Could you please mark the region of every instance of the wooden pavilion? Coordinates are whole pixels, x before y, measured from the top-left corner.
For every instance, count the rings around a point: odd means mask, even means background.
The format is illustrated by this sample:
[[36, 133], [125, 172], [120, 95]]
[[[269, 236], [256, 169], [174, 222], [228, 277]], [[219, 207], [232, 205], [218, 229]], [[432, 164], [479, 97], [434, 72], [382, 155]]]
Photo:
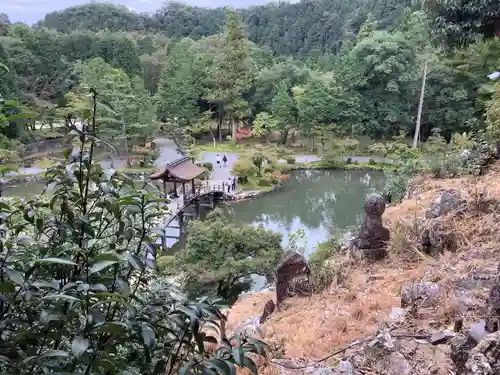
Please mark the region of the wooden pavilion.
[[195, 164], [186, 156], [184, 156], [166, 165], [164, 169], [156, 172], [150, 176], [150, 180], [162, 180], [164, 193], [167, 194], [167, 183], [173, 183], [173, 187], [174, 195], [177, 196], [177, 187], [179, 183], [182, 187], [182, 193], [185, 200], [189, 194], [186, 195], [186, 184], [191, 182], [191, 193], [196, 194], [195, 178], [206, 172], [206, 169]]

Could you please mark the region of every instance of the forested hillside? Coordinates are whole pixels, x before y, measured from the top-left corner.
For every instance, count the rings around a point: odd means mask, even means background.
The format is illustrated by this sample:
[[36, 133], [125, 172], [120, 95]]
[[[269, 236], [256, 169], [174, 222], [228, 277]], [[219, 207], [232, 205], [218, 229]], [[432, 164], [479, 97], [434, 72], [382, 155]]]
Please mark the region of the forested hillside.
[[[188, 131], [208, 129], [209, 119], [235, 126], [253, 125], [254, 133], [263, 135], [272, 130], [280, 130], [284, 142], [292, 129], [308, 136], [327, 132], [346, 136], [366, 135], [375, 138], [384, 138], [414, 131], [423, 73], [426, 69], [425, 95], [422, 114], [422, 134], [424, 138], [437, 128], [447, 137], [456, 132], [473, 131], [487, 128], [487, 109], [495, 106], [493, 85], [486, 75], [500, 68], [500, 41], [495, 37], [500, 13], [494, 6], [494, 1], [469, 1], [465, 7], [458, 1], [429, 1], [422, 5], [408, 0], [315, 0], [292, 4], [276, 3], [235, 11], [227, 9], [207, 9], [169, 3], [152, 16], [134, 13], [123, 7], [94, 3], [50, 14], [38, 25], [11, 24], [5, 16], [0, 17], [0, 60], [8, 72], [0, 80], [0, 95], [10, 100], [10, 108], [28, 107], [31, 118], [47, 122], [84, 108], [86, 90], [92, 85], [115, 111], [101, 128], [112, 129], [124, 120], [129, 135], [145, 130], [150, 134], [162, 122], [174, 119], [177, 127]], [[15, 134], [22, 135], [23, 125]]]
[[[310, 52], [317, 53], [336, 53], [345, 41], [352, 41], [370, 13], [379, 21], [379, 28], [391, 30], [400, 20], [406, 8], [412, 6], [412, 0], [324, 0], [322, 1], [304, 1], [294, 4], [284, 3], [275, 3], [243, 9], [240, 12], [245, 23], [249, 39], [259, 45], [265, 45], [271, 48], [275, 54], [296, 55], [304, 55]], [[189, 6], [173, 2], [169, 2], [152, 16], [133, 13], [124, 7], [120, 8], [105, 4], [91, 4], [67, 9], [47, 15], [40, 25], [63, 32], [69, 32], [77, 30], [88, 30], [97, 31], [107, 29], [114, 31], [132, 31], [160, 33], [172, 38], [188, 37], [197, 39], [221, 32], [226, 18], [226, 11], [222, 8], [212, 9]]]

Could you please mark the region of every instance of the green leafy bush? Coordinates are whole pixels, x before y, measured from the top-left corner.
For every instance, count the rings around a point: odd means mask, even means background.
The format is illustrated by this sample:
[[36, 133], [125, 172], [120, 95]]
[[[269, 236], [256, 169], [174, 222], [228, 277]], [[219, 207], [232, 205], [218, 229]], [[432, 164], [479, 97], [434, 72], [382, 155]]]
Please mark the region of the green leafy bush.
[[311, 254], [308, 261], [311, 270], [312, 282], [312, 287], [315, 292], [320, 292], [331, 285], [335, 277], [335, 275], [329, 262], [334, 256], [338, 254], [339, 250], [338, 240], [335, 238], [331, 239], [318, 245], [316, 251]]
[[324, 168], [339, 169], [344, 168], [345, 164], [345, 162], [340, 158], [331, 156], [333, 157], [323, 157], [320, 162], [320, 166]]
[[2, 373], [21, 374], [73, 373], [78, 374], [172, 374], [182, 372], [228, 375], [236, 373], [236, 366], [258, 369], [247, 353], [265, 354], [265, 344], [242, 336], [229, 337], [213, 355], [205, 351], [204, 342], [217, 342], [215, 337], [207, 335], [202, 329], [212, 327], [216, 329], [225, 318], [220, 309], [224, 306], [220, 300], [211, 302], [207, 299], [189, 300], [167, 279], [158, 273], [156, 258], [162, 231], [155, 229], [165, 215], [167, 208], [157, 190], [146, 185], [137, 190], [132, 181], [119, 173], [108, 174], [94, 159], [95, 138], [79, 131], [81, 146], [74, 150], [70, 164], [51, 169], [46, 175], [53, 190], [49, 201], [44, 195], [21, 200], [0, 200], [0, 213], [3, 219], [4, 236], [0, 242], [2, 257], [0, 287], [2, 291], [0, 310], [2, 329]]
[[[185, 249], [175, 255], [177, 268], [185, 275], [186, 283], [200, 286], [207, 291], [222, 298], [230, 303], [234, 302], [240, 292], [241, 282], [244, 277], [253, 274], [257, 274], [266, 276], [273, 271], [282, 256], [281, 235], [265, 229], [248, 226], [239, 226], [229, 221], [224, 217], [216, 214], [215, 216], [211, 215], [204, 221], [194, 221], [189, 223], [187, 241]], [[189, 288], [195, 292], [201, 288]]]
[[270, 165], [266, 165], [264, 168], [264, 172], [265, 174], [272, 173], [274, 170], [272, 166]]
[[268, 178], [264, 177], [262, 178], [260, 178], [258, 182], [258, 186], [265, 187], [273, 186], [272, 185], [272, 184]]
[[204, 162], [202, 165], [202, 167], [206, 169], [211, 172], [212, 170], [213, 172], [213, 164], [210, 162]]
[[295, 164], [296, 160], [295, 157], [294, 157], [290, 155], [288, 156], [287, 156], [286, 160], [287, 164]]
[[264, 161], [267, 160], [266, 156], [264, 156], [264, 154], [259, 152], [255, 152], [251, 157], [252, 162], [255, 166], [257, 169], [257, 175], [261, 176], [261, 169]]
[[372, 154], [378, 155], [384, 157], [387, 155], [388, 151], [388, 150], [385, 144], [377, 142], [373, 144], [368, 147], [368, 151]]
[[258, 168], [248, 159], [241, 158], [236, 162], [234, 164], [231, 171], [232, 175], [237, 177], [240, 183], [246, 183], [250, 177], [256, 176], [258, 172]]
[[370, 158], [369, 161], [369, 165], [376, 165], [376, 161], [372, 158]]

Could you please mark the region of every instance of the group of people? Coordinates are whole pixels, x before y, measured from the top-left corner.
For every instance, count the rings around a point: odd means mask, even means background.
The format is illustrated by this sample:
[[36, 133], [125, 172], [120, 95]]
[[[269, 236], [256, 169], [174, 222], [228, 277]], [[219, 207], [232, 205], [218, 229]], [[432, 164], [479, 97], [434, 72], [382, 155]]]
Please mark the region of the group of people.
[[234, 192], [236, 189], [237, 178], [234, 176], [230, 177], [229, 177], [226, 183], [223, 182], [223, 190], [227, 189], [227, 191], [228, 193], [232, 191]]
[[219, 166], [220, 167], [224, 166], [225, 167], [226, 167], [228, 159], [227, 159], [226, 155], [223, 155], [222, 159], [218, 153], [216, 157], [216, 162]]
[[[227, 182], [223, 182], [222, 184], [223, 186], [223, 190], [227, 190], [228, 193], [232, 191], [234, 192], [236, 189], [237, 178], [234, 176], [227, 178]], [[216, 159], [216, 163], [221, 167], [226, 167], [227, 165], [228, 160], [226, 155], [220, 156], [220, 154], [217, 154]]]

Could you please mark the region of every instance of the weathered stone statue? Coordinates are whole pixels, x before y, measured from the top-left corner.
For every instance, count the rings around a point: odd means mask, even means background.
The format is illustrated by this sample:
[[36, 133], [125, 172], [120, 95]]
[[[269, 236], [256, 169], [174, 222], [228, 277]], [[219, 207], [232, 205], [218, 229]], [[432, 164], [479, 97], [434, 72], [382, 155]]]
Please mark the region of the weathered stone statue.
[[304, 257], [296, 251], [286, 251], [280, 263], [276, 269], [276, 289], [277, 297], [276, 306], [279, 310], [280, 303], [287, 298], [297, 296], [308, 296], [311, 294], [310, 275], [311, 271]]
[[372, 193], [366, 197], [364, 206], [366, 215], [356, 240], [353, 244], [354, 255], [359, 258], [363, 258], [369, 260], [376, 260], [383, 259], [387, 254], [386, 249], [390, 236], [389, 230], [383, 226], [382, 217], [386, 207], [386, 202], [384, 198], [378, 194]]
[[259, 320], [259, 323], [262, 324], [268, 319], [270, 315], [274, 312], [276, 307], [274, 301], [272, 300], [268, 300], [265, 305], [263, 311], [263, 312]]

